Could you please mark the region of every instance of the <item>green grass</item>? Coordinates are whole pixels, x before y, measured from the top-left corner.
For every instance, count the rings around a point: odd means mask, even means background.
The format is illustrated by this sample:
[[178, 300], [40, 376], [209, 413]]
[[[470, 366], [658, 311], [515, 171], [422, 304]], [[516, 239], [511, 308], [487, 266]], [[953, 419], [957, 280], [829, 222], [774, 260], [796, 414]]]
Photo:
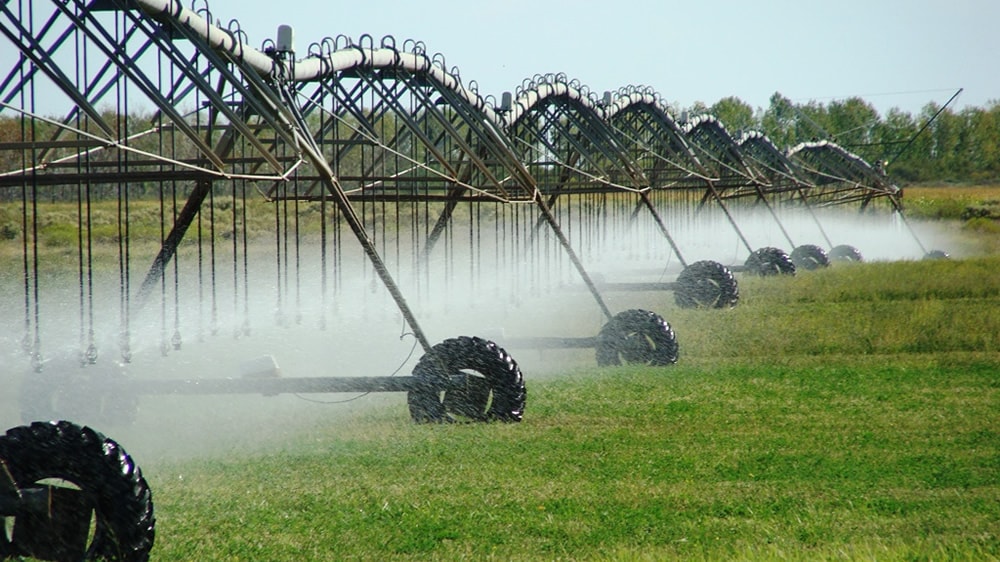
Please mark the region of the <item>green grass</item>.
[[[538, 371], [526, 369], [528, 405], [523, 424], [425, 426], [410, 423], [402, 395], [371, 396], [328, 408], [287, 397], [145, 398], [135, 426], [100, 428], [135, 455], [153, 489], [158, 524], [153, 561], [475, 560], [1000, 560], [1000, 256], [971, 259], [843, 265], [787, 278], [740, 278], [741, 303], [730, 311], [677, 310], [670, 293], [614, 295], [613, 310], [639, 306], [663, 313], [677, 332], [682, 358], [674, 368], [592, 368], [592, 351], [540, 353], [510, 350], [526, 364], [543, 363]], [[965, 232], [981, 248], [997, 247], [989, 223]], [[16, 411], [16, 396], [0, 393], [0, 415]], [[573, 309], [560, 310], [562, 324], [575, 324]], [[70, 264], [76, 252], [52, 246], [45, 251], [64, 252]]]
[[[680, 311], [660, 297], [681, 343], [682, 361], [671, 369], [570, 367], [535, 378], [528, 371], [529, 406], [523, 424], [424, 426], [409, 422], [403, 397], [391, 396], [322, 414], [254, 416], [221, 424], [244, 429], [218, 453], [175, 458], [150, 452], [144, 468], [154, 490], [158, 522], [155, 560], [1000, 560], [1000, 324], [999, 258], [952, 262], [883, 263], [840, 266], [787, 279], [743, 279], [744, 302], [731, 311]], [[142, 452], [141, 434], [123, 433]]]
[[968, 207], [992, 206], [997, 200], [997, 191], [996, 186], [988, 185], [950, 185], [942, 186], [926, 185], [905, 188], [903, 201], [908, 217], [920, 219], [960, 219]]
[[1000, 352], [1000, 316], [997, 312], [1000, 301], [1000, 259], [980, 258], [957, 261], [925, 261], [906, 263], [841, 264], [825, 270], [805, 273], [793, 278], [740, 278], [741, 302], [735, 309], [706, 314], [696, 310], [671, 310], [669, 316], [684, 347], [697, 356], [782, 358], [791, 355], [848, 355], [951, 352], [956, 351]]
[[801, 358], [779, 362], [695, 360], [668, 370], [626, 368], [581, 372], [531, 385], [529, 414], [521, 425], [414, 426], [400, 409], [377, 409], [341, 427], [302, 427], [294, 439], [270, 450], [152, 467], [146, 471], [156, 492], [158, 523], [157, 560], [522, 559], [983, 559], [1000, 556], [997, 534], [1000, 517], [1000, 432], [995, 425], [998, 399], [995, 358], [979, 354], [955, 354], [944, 358], [885, 356], [836, 361]]

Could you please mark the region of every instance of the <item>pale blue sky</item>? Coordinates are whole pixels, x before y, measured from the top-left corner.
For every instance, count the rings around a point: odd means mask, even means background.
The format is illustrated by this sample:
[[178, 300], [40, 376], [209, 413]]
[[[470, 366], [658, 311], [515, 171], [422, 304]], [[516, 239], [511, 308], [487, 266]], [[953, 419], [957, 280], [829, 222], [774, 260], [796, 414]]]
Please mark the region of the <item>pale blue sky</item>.
[[983, 106], [1000, 97], [1000, 0], [829, 0], [817, 3], [800, 0], [612, 0], [601, 2], [585, 0], [424, 0], [420, 1], [210, 0], [213, 16], [223, 22], [237, 18], [256, 47], [282, 23], [294, 26], [296, 50], [304, 57], [309, 44], [327, 36], [394, 35], [399, 43], [408, 38], [424, 41], [429, 52], [442, 52], [449, 66], [458, 66], [464, 83], [475, 79], [482, 94], [499, 95], [538, 73], [563, 72], [599, 93], [630, 84], [650, 85], [672, 104], [688, 107], [697, 100], [709, 105], [726, 96], [736, 96], [755, 107], [765, 107], [775, 90], [796, 102], [821, 101], [860, 95], [883, 113], [893, 106], [915, 114], [928, 102], [945, 103], [958, 87], [965, 90], [952, 107]]

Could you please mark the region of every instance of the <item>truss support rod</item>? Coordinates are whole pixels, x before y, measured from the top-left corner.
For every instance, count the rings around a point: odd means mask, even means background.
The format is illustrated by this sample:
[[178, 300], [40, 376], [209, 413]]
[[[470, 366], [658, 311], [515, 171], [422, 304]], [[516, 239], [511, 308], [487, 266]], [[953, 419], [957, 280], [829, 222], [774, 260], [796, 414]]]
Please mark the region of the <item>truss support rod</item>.
[[707, 191], [705, 197], [702, 201], [704, 204], [705, 199], [710, 195], [716, 200], [724, 214], [749, 253], [754, 253], [752, 247], [744, 235], [726, 206], [721, 196], [714, 186], [710, 181], [706, 181], [707, 187]]
[[603, 313], [609, 321], [613, 318], [613, 315], [601, 296], [594, 282], [590, 277], [576, 253], [572, 248], [557, 222], [549, 207], [545, 202], [540, 191], [536, 189], [534, 195], [534, 199], [540, 210], [544, 219], [549, 225], [567, 254], [569, 258], [575, 267]]
[[212, 188], [213, 182], [209, 180], [201, 180], [196, 183], [194, 188], [176, 219], [170, 232], [163, 242], [161, 248], [142, 283], [133, 306], [136, 311], [142, 309], [163, 275], [167, 266], [173, 258], [189, 227], [200, 212], [201, 206]]
[[653, 217], [662, 234], [663, 234], [683, 267], [687, 267], [688, 265], [675, 241], [671, 235], [662, 219], [656, 211], [647, 191], [643, 191], [639, 194], [642, 203], [649, 211]]
[[393, 299], [411, 330], [425, 352], [430, 352], [432, 346], [417, 321], [402, 293], [379, 254], [374, 243], [368, 235], [362, 222], [355, 212], [346, 194], [341, 187], [332, 169], [306, 128], [306, 124], [298, 112], [294, 110], [294, 101], [289, 94], [285, 105], [294, 116], [297, 125], [293, 129], [293, 133], [297, 138], [298, 146], [316, 169], [322, 181], [367, 255], [374, 269]]
[[[200, 212], [205, 199], [213, 188], [213, 182], [210, 178], [197, 181], [184, 206], [176, 218], [170, 232], [161, 244], [161, 248], [142, 283], [136, 297], [134, 309], [141, 310], [150, 296], [163, 275], [167, 266], [173, 258], [188, 229]], [[233, 149], [235, 141], [235, 134], [233, 128], [228, 128], [219, 140], [214, 152], [220, 160], [230, 154]], [[219, 112], [212, 112], [210, 127], [214, 126], [219, 115]], [[205, 136], [210, 137], [211, 131]]]
[[454, 187], [449, 190], [444, 208], [441, 213], [426, 241], [423, 254], [423, 262], [430, 264], [430, 256], [440, 237], [444, 232], [450, 222], [456, 208], [459, 202], [459, 198], [468, 190], [463, 187]]
[[906, 218], [901, 202], [894, 196], [889, 196], [889, 197], [894, 209], [897, 213], [905, 226], [920, 249], [923, 254], [927, 255], [928, 251], [922, 243], [914, 230], [912, 226]]
[[368, 235], [360, 219], [356, 214], [347, 197], [321, 153], [309, 142], [300, 142], [300, 146], [317, 170], [351, 229], [363, 248], [377, 274], [389, 292], [410, 328], [425, 352], [429, 352], [432, 346], [417, 322], [415, 317], [400, 290], [377, 251], [374, 243]]
[[795, 244], [788, 232], [780, 220], [771, 204], [767, 200], [759, 183], [754, 182], [754, 187], [756, 193], [757, 193], [759, 200], [767, 209], [787, 241], [792, 248], [794, 248]]
[[[576, 164], [580, 157], [580, 152], [576, 151], [569, 155], [567, 162], [563, 167], [555, 187], [551, 190], [548, 200], [547, 205], [551, 210], [556, 204], [558, 199], [564, 192], [567, 188], [568, 183], [570, 179], [570, 171]], [[546, 219], [540, 216], [536, 222], [533, 230], [531, 234], [533, 242], [535, 237], [541, 229]]]
[[[427, 238], [424, 249], [423, 262], [429, 265], [430, 261], [430, 255], [440, 237], [444, 232], [451, 220], [460, 198], [467, 190], [462, 184], [467, 184], [470, 180], [472, 173], [472, 166], [470, 162], [462, 173], [458, 184], [449, 189], [444, 209]], [[465, 152], [461, 155], [464, 159]]]
[[914, 142], [949, 105], [964, 91], [964, 88], [959, 88], [951, 97], [926, 123], [911, 137], [907, 143], [890, 161], [886, 163], [885, 168], [887, 168], [898, 159], [901, 155], [905, 153]]
[[834, 244], [823, 227], [811, 204], [800, 185], [796, 184], [795, 192], [799, 197], [802, 203], [806, 209], [828, 246], [832, 248]]

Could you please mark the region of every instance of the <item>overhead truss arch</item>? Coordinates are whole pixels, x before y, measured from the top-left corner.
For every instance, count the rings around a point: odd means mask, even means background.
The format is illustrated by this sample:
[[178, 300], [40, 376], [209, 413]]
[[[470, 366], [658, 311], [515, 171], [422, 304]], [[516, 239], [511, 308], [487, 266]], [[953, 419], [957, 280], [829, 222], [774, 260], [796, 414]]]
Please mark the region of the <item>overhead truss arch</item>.
[[[628, 86], [598, 97], [586, 85], [563, 74], [537, 75], [521, 83], [509, 99], [486, 96], [419, 41], [338, 36], [310, 44], [301, 58], [288, 46], [268, 40], [259, 48], [251, 46], [236, 20], [223, 27], [208, 9], [190, 9], [177, 0], [11, 0], [0, 5], [0, 42], [12, 46], [9, 67], [0, 69], [0, 115], [17, 135], [0, 137], [0, 189], [30, 209], [29, 194], [67, 192], [82, 202], [93, 195], [117, 197], [125, 210], [133, 197], [159, 197], [163, 224], [160, 244], [140, 285], [130, 278], [132, 266], [122, 266], [123, 333], [140, 305], [158, 292], [163, 303], [171, 289], [165, 277], [180, 248], [223, 194], [232, 201], [250, 194], [274, 204], [276, 230], [298, 234], [298, 225], [281, 223], [284, 206], [332, 204], [340, 213], [319, 212], [351, 230], [410, 326], [421, 332], [394, 278], [405, 273], [400, 256], [383, 259], [389, 237], [404, 238], [412, 247], [413, 270], [425, 272], [431, 257], [454, 232], [457, 212], [463, 204], [463, 233], [472, 245], [489, 219], [496, 239], [546, 228], [555, 234], [549, 241], [583, 277], [606, 317], [611, 315], [574, 252], [610, 223], [633, 220], [645, 207], [663, 234], [687, 210], [688, 194], [703, 194], [702, 199], [747, 196], [783, 202], [783, 192], [801, 188], [815, 204], [860, 202], [863, 208], [879, 198], [898, 199], [898, 189], [869, 165], [835, 145], [800, 146], [783, 154], [765, 139], [736, 142], [714, 116], [678, 123], [658, 92], [646, 86]], [[236, 203], [227, 203], [234, 256], [248, 243], [237, 234], [247, 221]], [[529, 244], [494, 242], [513, 263], [538, 250]], [[404, 230], [385, 221], [393, 212], [398, 217], [420, 216], [424, 224]], [[246, 271], [233, 270], [232, 290], [247, 293]], [[124, 255], [130, 251], [127, 220], [116, 226]], [[79, 212], [80, 231], [89, 231], [84, 211]], [[568, 197], [580, 197], [577, 209], [562, 203]], [[612, 211], [611, 199], [629, 200]], [[25, 220], [24, 234], [36, 238]]]

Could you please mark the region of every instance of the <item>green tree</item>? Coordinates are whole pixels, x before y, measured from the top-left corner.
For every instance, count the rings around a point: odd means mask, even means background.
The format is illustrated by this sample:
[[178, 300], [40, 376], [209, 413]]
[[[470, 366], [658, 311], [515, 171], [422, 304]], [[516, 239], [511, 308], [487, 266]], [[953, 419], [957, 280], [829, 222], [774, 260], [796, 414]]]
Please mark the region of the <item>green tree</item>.
[[859, 155], [870, 161], [876, 160], [881, 156], [880, 152], [873, 149], [874, 136], [873, 129], [880, 121], [879, 115], [872, 105], [857, 97], [853, 97], [843, 101], [834, 101], [828, 104], [826, 113], [827, 121], [827, 129], [831, 136], [830, 140]]
[[796, 112], [793, 103], [777, 91], [770, 98], [770, 105], [763, 113], [760, 120], [760, 128], [772, 141], [779, 148], [791, 146], [796, 144], [795, 133]]
[[963, 160], [961, 164], [964, 173], [970, 179], [976, 181], [982, 181], [996, 178], [1000, 169], [1000, 103], [993, 102], [991, 107], [985, 108], [967, 108], [961, 112], [962, 123], [959, 146], [959, 157]]
[[827, 107], [815, 101], [811, 101], [806, 104], [792, 105], [795, 117], [791, 138], [793, 144], [812, 141], [831, 140], [830, 126]]
[[721, 99], [709, 108], [709, 113], [717, 117], [725, 126], [730, 133], [735, 136], [737, 131], [744, 130], [756, 129], [758, 125], [754, 117], [754, 111], [752, 107], [735, 96], [732, 96]]
[[961, 160], [959, 153], [961, 142], [960, 132], [962, 120], [950, 110], [946, 108], [938, 113], [940, 107], [934, 103], [929, 103], [923, 110], [923, 115], [926, 120], [935, 118], [925, 134], [929, 133], [931, 142], [930, 144], [928, 158], [932, 168], [936, 168], [934, 175], [938, 179], [958, 180], [962, 171], [960, 166]]
[[889, 172], [895, 177], [907, 181], [913, 181], [919, 177], [924, 160], [915, 155], [921, 152], [926, 154], [927, 141], [920, 145], [920, 138], [914, 138], [920, 127], [912, 115], [897, 108], [893, 108], [888, 111], [884, 119], [875, 125], [872, 129], [873, 146], [872, 151], [876, 160], [881, 160], [891, 164], [892, 168]]
[[708, 113], [710, 113], [708, 106], [704, 104], [704, 102], [699, 101], [695, 101], [692, 105], [687, 112], [689, 118]]

